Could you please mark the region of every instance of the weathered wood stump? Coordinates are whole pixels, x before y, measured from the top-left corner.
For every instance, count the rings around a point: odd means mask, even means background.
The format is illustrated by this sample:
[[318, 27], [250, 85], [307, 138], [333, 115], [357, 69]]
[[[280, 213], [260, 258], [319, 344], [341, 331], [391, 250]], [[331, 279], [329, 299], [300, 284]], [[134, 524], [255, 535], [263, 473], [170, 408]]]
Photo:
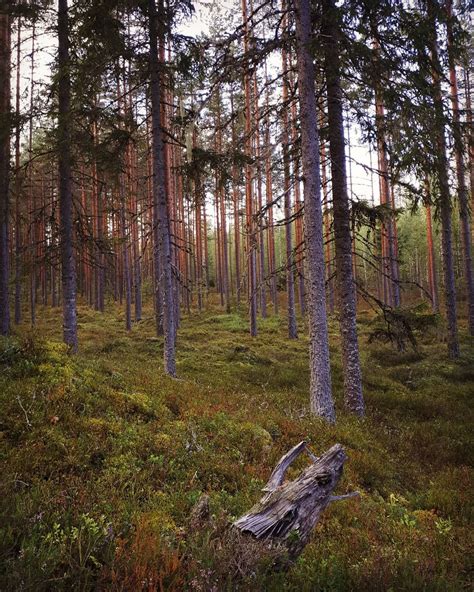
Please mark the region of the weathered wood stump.
[[[318, 458], [309, 451], [305, 441], [302, 441], [280, 459], [264, 489], [265, 494], [257, 504], [246, 514], [234, 522], [234, 527], [262, 541], [271, 539], [283, 544], [287, 547], [290, 557], [295, 558], [301, 553], [308, 541], [312, 530], [318, 521], [322, 512], [330, 502], [360, 495], [356, 492], [341, 496], [333, 496], [332, 493], [339, 481], [347, 458], [341, 444], [335, 445]], [[283, 483], [287, 469], [302, 452], [307, 452], [313, 462], [295, 480]]]

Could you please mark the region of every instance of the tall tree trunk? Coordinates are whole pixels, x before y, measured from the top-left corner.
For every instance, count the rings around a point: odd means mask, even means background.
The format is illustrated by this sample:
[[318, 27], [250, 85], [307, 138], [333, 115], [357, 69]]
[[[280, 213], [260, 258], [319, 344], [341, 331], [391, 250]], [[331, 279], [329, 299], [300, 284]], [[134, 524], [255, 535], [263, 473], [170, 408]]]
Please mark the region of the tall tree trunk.
[[[262, 167], [260, 137], [260, 122], [259, 95], [256, 69], [253, 74], [253, 90], [254, 108], [255, 136], [255, 152], [256, 166], [257, 204], [258, 212], [261, 213], [263, 205], [262, 188]], [[266, 287], [265, 262], [265, 244], [262, 217], [260, 217], [261, 222], [258, 231], [259, 279], [260, 305], [260, 309], [262, 318], [267, 318]]]
[[227, 227], [225, 203], [225, 191], [222, 186], [219, 193], [220, 197], [221, 230], [222, 238], [222, 248], [223, 276], [222, 278], [223, 286], [222, 285], [225, 301], [226, 314], [230, 314], [231, 310], [230, 301], [230, 291], [228, 255], [228, 248]]
[[[247, 162], [245, 169], [246, 209], [247, 254], [249, 307], [250, 317], [250, 332], [251, 336], [257, 336], [257, 292], [256, 269], [256, 243], [254, 215], [253, 207], [252, 174], [252, 166]], [[244, 75], [245, 111], [245, 151], [247, 156], [251, 159], [252, 147], [251, 137], [252, 131], [252, 118], [251, 101], [250, 76], [247, 70]], [[247, 4], [246, 0], [242, 0], [242, 16], [244, 28], [244, 51], [247, 56], [249, 52], [249, 31], [247, 9]]]
[[364, 407], [356, 321], [356, 312], [355, 289], [353, 276], [349, 202], [347, 187], [342, 92], [340, 82], [340, 66], [338, 40], [339, 36], [338, 14], [333, 0], [323, 0], [323, 21], [322, 29], [324, 44], [324, 66], [326, 79], [328, 102], [328, 122], [332, 183], [334, 231], [336, 270], [336, 283], [338, 300], [344, 382], [344, 397], [347, 408], [361, 417], [364, 413]]
[[452, 243], [452, 208], [449, 189], [448, 164], [446, 153], [446, 144], [443, 101], [441, 86], [441, 74], [442, 70], [438, 51], [436, 10], [437, 0], [427, 0], [428, 13], [431, 23], [430, 37], [429, 41], [431, 52], [433, 95], [434, 103], [434, 114], [433, 129], [437, 145], [436, 166], [439, 185], [439, 205], [442, 233], [442, 244], [445, 302], [448, 333], [447, 337], [448, 353], [451, 358], [456, 358], [460, 356], [457, 328], [457, 313], [455, 279]]
[[[324, 232], [325, 246], [326, 268], [326, 282], [328, 290], [329, 311], [332, 315], [334, 312], [334, 290], [333, 267], [332, 261], [333, 257], [332, 252], [331, 221], [330, 214], [330, 204], [328, 186], [329, 184], [327, 172], [328, 161], [326, 143], [323, 138], [320, 138], [320, 155], [322, 175], [323, 204], [324, 212]], [[323, 105], [320, 108], [319, 123], [321, 130], [324, 124]]]
[[470, 64], [468, 63], [464, 70], [465, 98], [466, 120], [468, 133], [467, 136], [467, 147], [469, 167], [470, 188], [471, 196], [471, 205], [470, 203], [471, 214], [474, 210], [474, 130], [472, 113], [471, 92], [471, 87], [469, 71]]
[[464, 262], [464, 269], [468, 306], [468, 326], [470, 334], [474, 336], [474, 280], [472, 262], [472, 251], [468, 191], [465, 176], [466, 171], [463, 153], [463, 144], [461, 128], [458, 87], [454, 51], [453, 46], [454, 42], [452, 26], [452, 0], [446, 0], [448, 49], [450, 84], [450, 97], [453, 114], [454, 144], [460, 217]]
[[[301, 314], [305, 315], [306, 311], [304, 274], [303, 267], [304, 263], [303, 250], [304, 245], [303, 222], [302, 216], [303, 212], [300, 191], [300, 160], [298, 155], [295, 155], [293, 168], [294, 190], [295, 201], [294, 204], [295, 226], [295, 259], [298, 289], [299, 303]], [[291, 141], [294, 148], [296, 147], [298, 142], [297, 121], [297, 101], [291, 100]], [[294, 72], [294, 61], [290, 52], [289, 59], [290, 66], [289, 79], [289, 84], [293, 94], [295, 89]]]
[[10, 330], [9, 267], [9, 185], [10, 163], [10, 128], [11, 124], [10, 115], [10, 18], [7, 12], [7, 7], [5, 3], [5, 12], [0, 12], [0, 136], [0, 334], [7, 335]]
[[[131, 177], [129, 165], [128, 152], [130, 147], [130, 143], [125, 151], [121, 165], [123, 172], [120, 172], [118, 181], [119, 187], [119, 233], [122, 249], [122, 255], [123, 283], [125, 299], [125, 327], [127, 331], [131, 331], [132, 325], [131, 317], [132, 283], [132, 279], [130, 259], [130, 247], [129, 249], [131, 235], [130, 228], [130, 223], [128, 224], [129, 230], [127, 230], [127, 205], [130, 201], [131, 195]], [[117, 103], [121, 112], [122, 117], [126, 117], [126, 95], [127, 91], [124, 79], [122, 87], [121, 83], [119, 69], [119, 64], [117, 64], [117, 77], [116, 81], [117, 89]], [[96, 200], [96, 189], [92, 195]]]
[[[152, 244], [152, 264], [153, 276], [154, 298], [155, 326], [157, 336], [163, 335], [163, 300], [161, 296], [161, 292], [160, 279], [161, 275], [160, 270], [161, 266], [160, 259], [159, 235], [157, 219], [157, 210], [154, 205], [154, 201], [155, 197], [154, 188], [156, 184], [154, 180], [153, 155], [153, 151], [149, 149], [147, 161], [147, 172], [149, 181], [147, 188], [149, 195], [148, 202], [151, 214], [150, 215]], [[149, 123], [149, 117], [147, 117], [147, 145], [150, 146], [153, 140], [151, 125]]]
[[29, 96], [30, 100], [29, 113], [28, 154], [30, 161], [28, 164], [28, 198], [31, 215], [30, 218], [30, 234], [31, 238], [30, 259], [30, 314], [32, 327], [36, 324], [36, 301], [37, 265], [37, 235], [36, 212], [36, 204], [34, 186], [33, 164], [32, 159], [33, 129], [34, 86], [35, 52], [35, 23], [33, 23], [31, 42], [30, 67], [30, 85]]
[[317, 110], [315, 92], [315, 71], [310, 48], [312, 38], [310, 0], [295, 0], [296, 20], [297, 56], [302, 148], [302, 163], [304, 186], [304, 216], [306, 248], [308, 315], [310, 339], [310, 393], [311, 411], [331, 422], [335, 422], [335, 413], [331, 390], [331, 380], [324, 277], [325, 273], [323, 238], [323, 227], [320, 186], [319, 137], [317, 121]]
[[58, 144], [60, 222], [62, 277], [63, 321], [63, 340], [70, 347], [72, 352], [77, 351], [78, 344], [77, 337], [76, 286], [76, 274], [75, 257], [73, 241], [73, 199], [71, 181], [71, 94], [70, 68], [68, 7], [67, 0], [58, 0], [58, 56], [59, 78]]
[[[352, 200], [354, 194], [353, 191], [353, 186], [351, 145], [350, 124], [348, 115], [346, 110], [346, 117], [347, 123], [346, 127], [347, 133], [347, 159], [346, 161], [348, 165], [348, 201]], [[354, 220], [350, 225], [352, 257], [352, 271], [353, 281], [357, 284], [358, 275], [357, 270], [357, 243], [356, 226]], [[357, 289], [354, 293], [355, 304], [357, 308]], [[344, 109], [342, 114], [343, 128], [343, 135], [344, 133]]]
[[[298, 338], [296, 321], [295, 302], [294, 267], [291, 214], [292, 216], [291, 197], [290, 161], [289, 150], [289, 138], [288, 131], [289, 127], [288, 114], [289, 109], [288, 88], [288, 58], [285, 46], [282, 47], [282, 77], [283, 85], [282, 92], [283, 110], [282, 133], [283, 166], [284, 172], [284, 199], [285, 231], [286, 273], [287, 295], [288, 333], [289, 340]], [[287, 19], [287, 15], [285, 14], [283, 25], [284, 32], [288, 32]], [[282, 11], [286, 12], [286, 1], [282, 2]]]
[[22, 242], [22, 229], [20, 209], [21, 195], [20, 197], [21, 189], [20, 160], [20, 97], [21, 91], [20, 87], [21, 75], [21, 17], [18, 17], [17, 34], [16, 71], [16, 84], [15, 107], [16, 117], [15, 140], [15, 238], [15, 287], [14, 314], [15, 324], [20, 324], [22, 314], [21, 305], [21, 286], [22, 264], [21, 258]]
[[119, 192], [120, 206], [120, 236], [122, 244], [123, 276], [125, 292], [125, 327], [127, 331], [131, 331], [132, 326], [131, 319], [131, 294], [132, 290], [131, 281], [130, 260], [129, 239], [129, 232], [127, 232], [126, 205], [125, 182], [124, 176], [121, 173], [119, 182], [120, 186]]
[[399, 307], [401, 303], [400, 294], [397, 254], [396, 224], [394, 216], [394, 205], [391, 194], [387, 149], [387, 141], [385, 129], [385, 108], [381, 89], [380, 62], [380, 46], [377, 40], [374, 40], [374, 64], [375, 118], [378, 164], [380, 203], [386, 206], [390, 213], [389, 219], [382, 224], [381, 233], [383, 275], [384, 303], [390, 306]]
[[196, 187], [195, 196], [196, 201], [195, 208], [195, 249], [196, 253], [195, 264], [195, 281], [197, 289], [198, 305], [199, 310], [201, 310], [203, 306], [203, 299], [202, 295], [203, 289], [203, 281], [202, 277], [203, 269], [203, 256], [202, 249], [203, 245], [202, 230], [202, 218], [201, 214], [203, 194], [199, 175], [194, 186]]
[[166, 189], [166, 181], [164, 151], [161, 124], [161, 115], [160, 98], [161, 92], [160, 69], [158, 50], [158, 22], [156, 11], [155, 0], [148, 0], [149, 16], [149, 37], [150, 93], [151, 99], [153, 167], [153, 205], [154, 215], [153, 224], [158, 228], [159, 245], [155, 245], [155, 275], [157, 272], [162, 276], [157, 279], [162, 288], [163, 309], [164, 359], [165, 372], [172, 376], [176, 376], [175, 349], [176, 335], [173, 302], [173, 289], [170, 227]]
[[265, 62], [266, 96], [265, 107], [266, 111], [265, 122], [265, 179], [266, 207], [268, 211], [267, 247], [268, 259], [268, 269], [270, 277], [272, 298], [274, 309], [274, 313], [278, 315], [278, 297], [275, 250], [274, 216], [272, 176], [271, 158], [272, 152], [272, 147], [270, 139], [269, 97], [268, 94], [268, 88], [269, 82], [267, 76], [266, 64]]
[[[142, 316], [141, 277], [141, 261], [139, 253], [139, 235], [138, 228], [139, 224], [138, 217], [138, 193], [136, 169], [136, 152], [134, 143], [129, 140], [126, 153], [127, 167], [127, 185], [129, 193], [130, 213], [130, 227], [131, 257], [133, 261], [131, 275], [131, 283], [133, 287], [134, 315], [135, 321], [140, 321]], [[124, 112], [128, 114], [129, 121], [133, 121], [134, 116], [133, 109], [133, 93], [130, 86], [127, 91], [128, 97], [124, 101]], [[130, 64], [129, 62], [127, 70], [130, 76]], [[124, 74], [124, 90], [126, 84]], [[132, 131], [130, 128], [129, 132], [131, 135]]]
[[[239, 306], [241, 299], [241, 270], [240, 265], [241, 253], [240, 248], [241, 242], [240, 231], [240, 192], [238, 186], [238, 173], [237, 166], [234, 162], [232, 165], [232, 190], [233, 206], [234, 228], [234, 240], [235, 262], [236, 301]], [[231, 130], [233, 147], [235, 147], [237, 142], [235, 126], [234, 107], [234, 99], [233, 90], [231, 90], [230, 97], [232, 119]]]
[[222, 267], [221, 244], [220, 219], [220, 196], [218, 188], [218, 178], [216, 172], [215, 179], [215, 222], [216, 226], [214, 234], [214, 249], [215, 271], [215, 287], [217, 292], [220, 296], [220, 300], [221, 306], [224, 306], [224, 301], [222, 285], [223, 285], [222, 278]]

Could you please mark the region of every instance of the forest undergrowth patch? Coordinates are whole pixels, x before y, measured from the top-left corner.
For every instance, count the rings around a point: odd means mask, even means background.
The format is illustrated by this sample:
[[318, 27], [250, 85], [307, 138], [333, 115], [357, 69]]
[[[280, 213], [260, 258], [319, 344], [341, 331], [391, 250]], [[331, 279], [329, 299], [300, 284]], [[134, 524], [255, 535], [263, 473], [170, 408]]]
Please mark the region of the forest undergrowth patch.
[[[145, 319], [127, 335], [117, 320], [119, 310], [102, 315], [79, 308], [81, 353], [71, 358], [61, 343], [51, 309], [42, 309], [36, 332], [22, 328], [15, 337], [0, 340], [0, 465], [2, 476], [0, 503], [0, 590], [295, 590], [320, 591], [373, 590], [468, 590], [472, 511], [472, 415], [474, 348], [464, 337], [462, 359], [456, 363], [445, 358], [445, 346], [428, 337], [419, 341], [419, 353], [395, 352], [387, 345], [367, 344], [369, 325], [361, 325], [362, 360], [368, 413], [362, 422], [344, 413], [341, 397], [341, 377], [336, 324], [331, 327], [334, 389], [339, 422], [331, 427], [308, 413], [307, 341], [302, 329], [299, 341], [285, 339], [285, 323], [272, 317], [262, 325], [258, 339], [249, 338], [245, 319], [236, 315], [220, 315], [217, 309], [193, 318], [184, 317], [178, 339], [178, 381], [162, 373], [161, 342], [155, 339], [151, 310], [145, 310]], [[275, 570], [272, 553], [255, 558], [251, 573], [239, 574], [234, 543], [227, 524], [254, 504], [279, 457], [302, 438], [318, 453], [340, 441], [349, 457], [339, 491], [360, 490], [361, 498], [335, 504], [326, 511], [303, 555], [287, 570]], [[201, 529], [192, 529], [189, 522], [192, 507], [203, 493], [209, 494], [211, 517]], [[306, 462], [301, 459], [289, 473], [291, 478]]]

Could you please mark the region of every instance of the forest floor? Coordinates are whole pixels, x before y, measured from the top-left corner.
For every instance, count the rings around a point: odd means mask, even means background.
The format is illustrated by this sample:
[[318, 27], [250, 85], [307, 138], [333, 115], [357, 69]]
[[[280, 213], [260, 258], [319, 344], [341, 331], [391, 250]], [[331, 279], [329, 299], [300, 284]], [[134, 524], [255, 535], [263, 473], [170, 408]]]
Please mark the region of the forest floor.
[[[223, 315], [218, 309], [184, 318], [179, 332], [177, 362], [179, 381], [162, 374], [162, 341], [155, 338], [151, 311], [126, 334], [121, 310], [112, 308], [106, 315], [79, 307], [80, 354], [70, 358], [60, 342], [60, 310], [40, 309], [36, 331], [20, 328], [17, 337], [0, 340], [0, 587], [1, 591], [86, 590], [160, 591], [173, 590], [379, 591], [458, 591], [471, 589], [472, 536], [474, 343], [463, 333], [461, 360], [450, 361], [436, 327], [419, 336], [419, 351], [396, 352], [388, 345], [366, 343], [371, 328], [369, 315], [361, 315], [360, 330], [367, 417], [360, 421], [343, 412], [337, 323], [330, 321], [332, 364], [338, 422], [332, 427], [307, 413], [309, 380], [306, 330], [296, 342], [286, 339], [286, 320], [272, 317], [260, 322], [259, 337], [250, 339], [244, 314]], [[304, 438], [317, 454], [339, 441], [349, 455], [337, 493], [359, 490], [362, 497], [332, 504], [324, 514], [302, 556], [286, 571], [274, 571], [268, 559], [256, 557], [251, 573], [241, 574], [237, 551], [228, 543], [226, 524], [253, 506], [279, 457]], [[204, 491], [210, 495], [211, 523], [200, 531], [189, 527], [190, 510]], [[302, 458], [288, 474], [293, 476], [306, 461]]]

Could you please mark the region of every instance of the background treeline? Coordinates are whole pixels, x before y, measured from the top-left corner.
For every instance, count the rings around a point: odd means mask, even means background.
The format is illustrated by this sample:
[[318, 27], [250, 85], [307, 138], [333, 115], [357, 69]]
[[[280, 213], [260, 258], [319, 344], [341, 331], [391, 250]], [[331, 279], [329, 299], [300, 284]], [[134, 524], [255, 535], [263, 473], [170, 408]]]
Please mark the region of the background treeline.
[[[402, 345], [410, 338], [415, 306], [424, 302], [437, 314], [442, 306], [449, 356], [458, 357], [458, 318], [474, 332], [474, 286], [471, 250], [471, 212], [474, 184], [471, 94], [472, 76], [472, 27], [467, 3], [436, 0], [365, 2], [249, 1], [225, 11], [218, 2], [206, 8], [211, 20], [205, 35], [189, 36], [185, 24], [194, 11], [190, 2], [121, 1], [100, 2], [60, 0], [57, 7], [47, 2], [2, 2], [0, 10], [0, 255], [0, 329], [6, 335], [16, 323], [35, 323], [37, 304], [63, 308], [64, 341], [75, 351], [78, 347], [76, 299], [102, 312], [111, 299], [124, 304], [126, 329], [143, 318], [143, 299], [153, 295], [157, 334], [164, 336], [165, 371], [175, 376], [176, 336], [182, 314], [205, 308], [213, 292], [227, 313], [240, 306], [248, 311], [250, 333], [257, 336], [259, 319], [275, 313], [288, 316], [288, 338], [297, 338], [302, 318], [310, 330], [313, 410], [331, 421], [334, 417], [328, 368], [326, 313], [337, 313], [340, 322], [346, 405], [357, 414], [363, 413], [356, 321], [357, 309], [372, 307], [388, 324], [378, 335]], [[360, 196], [352, 181], [355, 169], [366, 171], [370, 184]], [[58, 46], [50, 73], [37, 60], [49, 45]], [[356, 134], [370, 161], [357, 163], [359, 150], [352, 155]]]

